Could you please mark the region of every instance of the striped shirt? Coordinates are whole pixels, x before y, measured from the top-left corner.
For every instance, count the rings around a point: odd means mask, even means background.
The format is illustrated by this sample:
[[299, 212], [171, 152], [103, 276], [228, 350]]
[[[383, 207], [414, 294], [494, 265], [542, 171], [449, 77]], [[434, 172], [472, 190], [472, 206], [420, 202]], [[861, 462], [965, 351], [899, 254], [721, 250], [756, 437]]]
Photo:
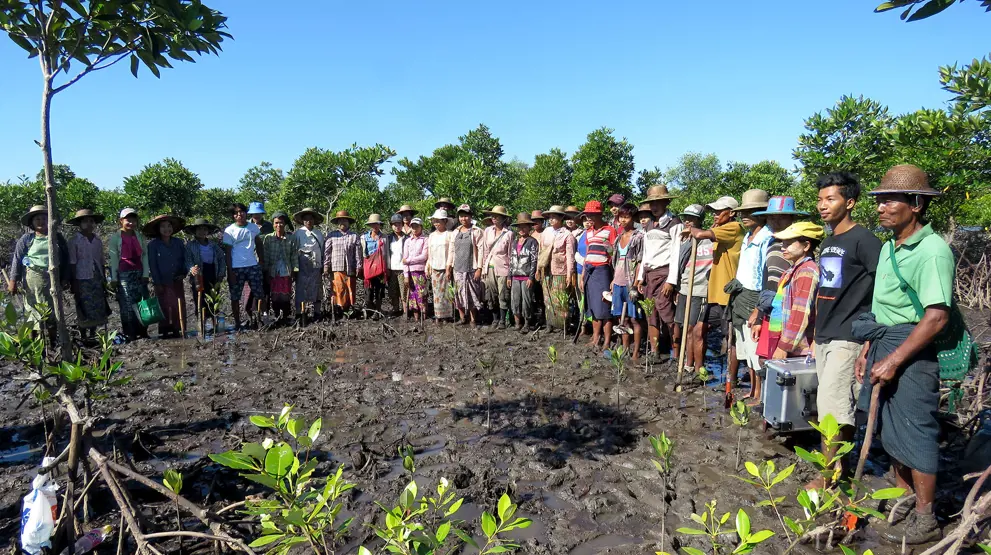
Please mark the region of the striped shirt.
[[819, 280], [819, 267], [813, 258], [807, 257], [784, 273], [781, 277], [772, 307], [772, 311], [769, 324], [769, 331], [781, 333], [777, 346], [791, 356], [803, 355], [810, 352], [815, 324], [815, 303]]
[[586, 233], [587, 241], [587, 253], [585, 257], [584, 264], [590, 266], [601, 266], [608, 265], [611, 259], [612, 247], [616, 240], [616, 233], [615, 229], [609, 226], [604, 226], [598, 229], [592, 228], [588, 229]]

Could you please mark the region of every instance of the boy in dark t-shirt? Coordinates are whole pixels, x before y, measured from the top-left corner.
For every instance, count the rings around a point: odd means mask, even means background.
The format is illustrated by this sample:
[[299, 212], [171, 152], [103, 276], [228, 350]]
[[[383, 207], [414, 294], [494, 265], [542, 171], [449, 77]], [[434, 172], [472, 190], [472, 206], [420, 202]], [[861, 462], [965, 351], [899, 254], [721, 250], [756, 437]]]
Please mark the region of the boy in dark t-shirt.
[[[871, 310], [874, 279], [882, 243], [869, 231], [850, 218], [862, 189], [857, 177], [848, 172], [833, 172], [820, 177], [816, 182], [819, 190], [817, 207], [824, 223], [831, 229], [831, 233], [822, 243], [819, 257], [820, 283], [816, 304], [815, 355], [819, 384], [817, 398], [818, 415], [820, 420], [831, 413], [841, 427], [841, 437], [845, 442], [853, 439], [855, 406], [861, 385], [855, 380], [855, 366], [863, 345], [852, 338], [851, 324], [862, 314]], [[823, 444], [824, 452], [828, 458], [832, 455]], [[822, 486], [813, 481], [812, 486]]]

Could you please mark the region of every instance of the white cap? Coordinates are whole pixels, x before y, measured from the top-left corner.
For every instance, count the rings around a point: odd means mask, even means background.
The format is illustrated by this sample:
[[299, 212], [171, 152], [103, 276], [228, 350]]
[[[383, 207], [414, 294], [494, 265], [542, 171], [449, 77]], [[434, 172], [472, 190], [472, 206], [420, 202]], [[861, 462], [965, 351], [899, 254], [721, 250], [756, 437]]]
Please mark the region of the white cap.
[[120, 213], [119, 218], [121, 219], [125, 218], [130, 215], [136, 215], [138, 214], [136, 210], [132, 208], [124, 208]]
[[430, 217], [431, 220], [448, 220], [448, 215], [446, 209], [437, 209]]
[[719, 198], [715, 201], [706, 205], [709, 208], [715, 211], [721, 211], [726, 209], [735, 210], [739, 207], [739, 203], [732, 197], [728, 196], [724, 196]]

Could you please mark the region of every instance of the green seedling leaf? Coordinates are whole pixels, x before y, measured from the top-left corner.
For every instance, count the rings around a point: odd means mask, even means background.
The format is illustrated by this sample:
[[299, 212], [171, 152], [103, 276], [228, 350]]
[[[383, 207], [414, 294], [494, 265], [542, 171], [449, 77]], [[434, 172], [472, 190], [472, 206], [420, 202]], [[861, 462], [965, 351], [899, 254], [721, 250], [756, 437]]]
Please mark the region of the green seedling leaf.
[[875, 500], [885, 500], [896, 499], [903, 496], [905, 494], [905, 490], [901, 488], [885, 488], [873, 492], [870, 497]]
[[751, 525], [749, 517], [741, 508], [738, 512], [736, 519], [736, 531], [741, 540], [746, 541], [750, 534]]
[[792, 474], [794, 470], [796, 465], [794, 463], [787, 467], [777, 474], [770, 484], [773, 486], [781, 482], [787, 478]]
[[320, 434], [322, 426], [322, 418], [317, 418], [310, 426], [308, 431], [307, 436], [312, 443], [315, 443]]
[[503, 493], [498, 502], [497, 508], [500, 521], [505, 521], [508, 517], [508, 513], [512, 505], [511, 501], [507, 493]]
[[293, 407], [290, 405], [285, 405], [280, 414], [278, 418], [278, 426], [281, 427], [285, 426], [288, 421], [291, 411]]
[[746, 542], [753, 544], [757, 544], [767, 540], [776, 534], [770, 530], [763, 530], [755, 533], [748, 538]]
[[280, 478], [286, 475], [287, 470], [292, 466], [293, 462], [296, 458], [291, 447], [287, 444], [281, 443], [268, 451], [265, 460], [265, 471], [270, 475], [275, 476]]
[[249, 421], [256, 426], [261, 428], [265, 428], [276, 429], [276, 424], [274, 418], [258, 415], [253, 415], [249, 417]]
[[210, 454], [209, 458], [215, 462], [229, 468], [236, 470], [257, 470], [258, 468], [249, 457], [240, 453], [232, 451], [228, 451], [220, 454]]
[[250, 481], [261, 484], [274, 490], [279, 490], [279, 485], [275, 477], [264, 474], [241, 474], [242, 477]]
[[457, 528], [453, 528], [452, 531], [461, 540], [475, 549], [479, 549], [477, 542], [469, 535], [463, 531]]
[[443, 544], [443, 543], [449, 534], [451, 529], [451, 521], [445, 521], [439, 525], [435, 534], [435, 538], [438, 544]]
[[745, 461], [745, 467], [748, 473], [757, 478], [760, 478], [761, 476], [760, 472], [756, 464], [750, 461]]
[[178, 494], [182, 490], [183, 482], [182, 474], [172, 469], [169, 469], [164, 472], [163, 479], [164, 484], [171, 492]]
[[516, 529], [523, 529], [527, 528], [532, 524], [532, 520], [527, 518], [518, 518], [510, 524], [505, 526], [502, 531], [508, 531]]
[[446, 510], [444, 514], [444, 518], [450, 517], [455, 514], [459, 510], [463, 503], [464, 499], [462, 498], [456, 501]]
[[706, 555], [704, 552], [698, 549], [689, 547], [682, 547], [681, 549], [688, 555]]
[[241, 453], [255, 459], [260, 462], [264, 462], [267, 452], [267, 450], [260, 444], [252, 442], [242, 444]]
[[489, 513], [486, 510], [482, 515], [481, 520], [482, 530], [484, 534], [487, 538], [491, 538], [494, 534], [496, 530], [496, 525], [495, 518]]
[[675, 530], [679, 533], [689, 535], [696, 535], [707, 536], [708, 532], [701, 530], [689, 528], [683, 528], [685, 527]]
[[373, 553], [369, 550], [363, 546], [360, 546], [357, 551], [357, 555], [373, 555]]
[[296, 418], [288, 419], [286, 428], [288, 432], [293, 438], [297, 438], [303, 430], [305, 424], [303, 420]]
[[249, 544], [248, 543], [249, 547], [260, 547], [268, 545], [285, 537], [285, 535], [280, 533], [278, 534], [265, 535], [256, 539]]

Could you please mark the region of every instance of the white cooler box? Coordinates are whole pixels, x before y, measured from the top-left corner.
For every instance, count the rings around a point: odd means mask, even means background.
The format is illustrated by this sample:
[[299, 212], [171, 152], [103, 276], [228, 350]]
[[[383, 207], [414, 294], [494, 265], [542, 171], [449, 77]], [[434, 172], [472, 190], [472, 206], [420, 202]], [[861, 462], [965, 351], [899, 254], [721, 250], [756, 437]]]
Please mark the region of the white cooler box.
[[792, 432], [812, 429], [809, 420], [817, 420], [817, 403], [816, 399], [818, 383], [815, 362], [804, 357], [781, 360], [768, 360], [762, 373], [764, 380], [760, 407], [763, 417], [769, 426], [780, 432]]

